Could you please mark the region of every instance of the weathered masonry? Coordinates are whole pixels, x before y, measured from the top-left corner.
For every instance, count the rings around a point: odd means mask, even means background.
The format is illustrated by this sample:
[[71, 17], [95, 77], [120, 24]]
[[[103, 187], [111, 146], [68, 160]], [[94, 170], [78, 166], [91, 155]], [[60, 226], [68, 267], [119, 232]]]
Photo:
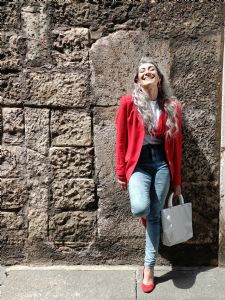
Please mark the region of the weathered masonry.
[[121, 95], [132, 92], [135, 68], [142, 55], [150, 55], [162, 64], [178, 98], [183, 103], [183, 140], [182, 189], [185, 200], [193, 202], [194, 238], [186, 243], [169, 248], [160, 245], [158, 264], [188, 265], [225, 265], [225, 103], [223, 66], [224, 40], [224, 3], [219, 1], [212, 2], [172, 1], [161, 2], [146, 0], [119, 1], [61, 0], [12, 0], [1, 1], [0, 12], [0, 177], [1, 188], [0, 209], [0, 254], [2, 264], [30, 263], [107, 264], [142, 264], [145, 234], [137, 219], [133, 218], [130, 212], [128, 193], [120, 191], [115, 175], [115, 117]]

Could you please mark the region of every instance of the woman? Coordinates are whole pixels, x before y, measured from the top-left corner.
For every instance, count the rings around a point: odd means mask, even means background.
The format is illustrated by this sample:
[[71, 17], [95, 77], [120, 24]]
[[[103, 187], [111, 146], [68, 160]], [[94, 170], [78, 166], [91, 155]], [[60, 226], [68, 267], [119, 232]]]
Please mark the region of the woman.
[[181, 195], [181, 106], [178, 100], [172, 95], [170, 90], [161, 71], [155, 62], [147, 57], [141, 59], [134, 81], [134, 90], [132, 95], [122, 96], [119, 109], [116, 118], [117, 131], [116, 136], [116, 170], [118, 181], [122, 189], [128, 188], [132, 214], [140, 219], [146, 230], [145, 260], [144, 265], [142, 286], [143, 292], [150, 292], [155, 288], [154, 279], [154, 267], [158, 253], [158, 249], [160, 234], [160, 212], [164, 205], [166, 197], [170, 188], [173, 190], [175, 195]]

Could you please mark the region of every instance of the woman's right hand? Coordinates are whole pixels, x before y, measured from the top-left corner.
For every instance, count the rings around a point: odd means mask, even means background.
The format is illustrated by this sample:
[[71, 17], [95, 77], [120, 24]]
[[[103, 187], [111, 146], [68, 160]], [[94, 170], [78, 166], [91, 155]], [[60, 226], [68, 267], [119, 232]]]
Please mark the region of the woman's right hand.
[[118, 183], [119, 183], [122, 190], [125, 191], [127, 189], [127, 185], [126, 182], [124, 182], [118, 179]]

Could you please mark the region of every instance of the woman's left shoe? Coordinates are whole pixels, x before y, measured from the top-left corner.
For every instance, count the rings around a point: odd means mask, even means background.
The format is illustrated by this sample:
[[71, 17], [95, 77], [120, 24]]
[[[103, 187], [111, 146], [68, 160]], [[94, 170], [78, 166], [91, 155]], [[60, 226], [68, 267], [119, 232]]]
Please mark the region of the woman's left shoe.
[[143, 271], [143, 275], [142, 284], [142, 288], [143, 292], [148, 293], [152, 292], [154, 290], [155, 286], [154, 280], [153, 282], [149, 284], [145, 284], [143, 283], [144, 275], [144, 269]]

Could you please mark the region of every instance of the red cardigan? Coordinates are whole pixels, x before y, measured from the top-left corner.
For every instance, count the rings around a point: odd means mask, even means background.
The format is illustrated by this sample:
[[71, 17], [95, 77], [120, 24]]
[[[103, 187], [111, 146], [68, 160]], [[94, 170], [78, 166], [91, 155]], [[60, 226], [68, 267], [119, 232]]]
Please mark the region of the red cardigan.
[[[120, 106], [115, 119], [117, 128], [116, 133], [116, 170], [117, 178], [122, 181], [128, 183], [139, 157], [143, 143], [145, 131], [143, 121], [141, 116], [137, 110], [132, 98], [132, 95], [121, 96]], [[182, 141], [182, 128], [181, 105], [177, 101], [173, 101], [173, 105], [175, 105], [177, 112], [178, 124], [179, 130], [175, 137], [171, 138], [165, 133], [165, 149], [171, 176], [171, 186], [173, 190], [176, 185], [181, 185], [181, 163]], [[164, 110], [160, 117], [166, 116]], [[165, 127], [167, 129], [166, 124]]]

